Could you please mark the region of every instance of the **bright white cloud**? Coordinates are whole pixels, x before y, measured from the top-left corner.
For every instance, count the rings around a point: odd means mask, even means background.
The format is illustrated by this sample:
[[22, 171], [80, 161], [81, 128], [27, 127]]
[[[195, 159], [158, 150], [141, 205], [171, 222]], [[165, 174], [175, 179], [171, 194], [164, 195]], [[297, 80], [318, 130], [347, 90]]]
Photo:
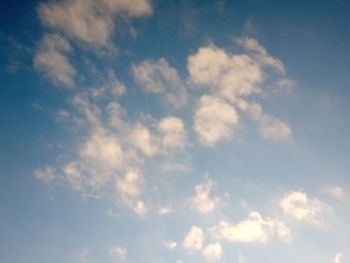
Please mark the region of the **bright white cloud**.
[[200, 142], [207, 146], [211, 146], [218, 142], [225, 140], [231, 139], [233, 135], [233, 129], [239, 122], [239, 117], [235, 109], [230, 105], [223, 100], [219, 98], [207, 95], [205, 95], [200, 98], [196, 111], [194, 118], [194, 129], [198, 136]]
[[57, 30], [71, 38], [96, 47], [106, 46], [110, 45], [111, 39], [115, 27], [114, 18], [116, 16], [122, 14], [132, 17], [138, 17], [152, 14], [152, 7], [150, 1], [146, 0], [103, 0], [99, 1], [89, 0], [63, 0], [47, 3], [43, 3], [39, 6], [38, 11], [41, 21], [46, 27]]
[[216, 226], [211, 229], [210, 230], [214, 238], [225, 239], [231, 242], [249, 243], [251, 242], [262, 243], [266, 243], [271, 237], [276, 236], [283, 240], [281, 241], [287, 242], [291, 240], [291, 233], [288, 227], [282, 222], [278, 220], [269, 218], [264, 219], [258, 212], [251, 212], [248, 219], [242, 221], [236, 224], [231, 224], [224, 221], [221, 221], [218, 226]]
[[34, 57], [34, 68], [44, 74], [44, 76], [51, 80], [58, 85], [63, 85], [69, 87], [73, 87], [75, 84], [74, 78], [76, 74], [76, 71], [69, 61], [67, 55], [72, 49], [70, 43], [65, 38], [58, 34], [47, 34], [41, 41], [38, 49]]
[[197, 251], [202, 249], [203, 247], [204, 239], [205, 239], [203, 230], [200, 227], [196, 226], [192, 226], [190, 230], [186, 236], [182, 244], [185, 249], [189, 251]]
[[205, 261], [212, 262], [218, 261], [222, 258], [223, 252], [223, 250], [221, 245], [219, 242], [215, 242], [215, 243], [210, 244], [205, 247], [202, 252], [203, 257], [207, 260]]
[[336, 263], [343, 263], [343, 254], [341, 253], [337, 253], [334, 258], [333, 262]]
[[114, 257], [118, 258], [119, 259], [125, 260], [127, 257], [127, 248], [123, 246], [115, 245], [117, 246], [112, 246], [110, 249], [110, 254]]
[[307, 222], [311, 224], [318, 225], [318, 226], [322, 225], [323, 217], [332, 211], [332, 208], [327, 204], [323, 202], [316, 198], [310, 199], [306, 193], [299, 191], [295, 192], [292, 192], [285, 196], [280, 202], [282, 208], [285, 214], [290, 216], [297, 220]]
[[186, 90], [176, 70], [177, 69], [172, 68], [164, 58], [162, 58], [157, 61], [145, 61], [138, 64], [132, 66], [132, 71], [134, 76], [136, 80], [139, 84], [145, 91], [153, 93], [164, 94], [167, 101], [173, 105], [177, 107], [181, 107], [185, 104], [187, 99], [187, 95]]
[[136, 123], [131, 129], [130, 136], [130, 143], [142, 151], [145, 155], [150, 156], [154, 155], [158, 150], [157, 143], [156, 145], [156, 140], [152, 134], [151, 133], [149, 129], [140, 123]]
[[51, 166], [44, 166], [44, 167], [37, 169], [34, 171], [34, 175], [37, 179], [46, 183], [51, 183], [56, 177], [56, 168], [55, 168]]
[[177, 247], [177, 243], [174, 241], [170, 240], [165, 242], [164, 241], [164, 246], [168, 249], [172, 250], [176, 248]]
[[191, 198], [191, 200], [193, 207], [201, 213], [204, 214], [208, 214], [212, 212], [216, 208], [220, 201], [220, 198], [212, 196], [211, 197], [211, 193], [214, 183], [212, 180], [206, 180], [201, 184], [196, 185], [195, 190], [195, 196]]

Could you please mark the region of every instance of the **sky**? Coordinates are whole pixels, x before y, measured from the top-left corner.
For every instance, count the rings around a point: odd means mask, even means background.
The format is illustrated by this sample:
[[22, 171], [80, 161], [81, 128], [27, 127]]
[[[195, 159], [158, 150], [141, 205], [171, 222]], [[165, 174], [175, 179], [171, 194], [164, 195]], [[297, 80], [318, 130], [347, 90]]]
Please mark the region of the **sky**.
[[88, 0], [24, 1], [14, 0], [0, 2], [0, 261], [10, 263], [114, 263], [122, 262], [139, 263], [261, 263], [343, 263], [350, 262], [350, 168], [350, 107], [349, 103], [350, 63], [350, 2], [338, 0], [301, 1], [217, 0]]

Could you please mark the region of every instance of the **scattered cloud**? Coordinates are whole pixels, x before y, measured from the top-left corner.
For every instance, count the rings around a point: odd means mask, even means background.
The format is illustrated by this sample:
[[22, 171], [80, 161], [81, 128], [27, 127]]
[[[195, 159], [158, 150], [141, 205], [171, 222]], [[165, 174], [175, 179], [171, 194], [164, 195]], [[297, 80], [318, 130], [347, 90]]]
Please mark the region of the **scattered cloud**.
[[218, 197], [211, 196], [211, 193], [214, 183], [212, 180], [206, 180], [201, 184], [199, 184], [195, 186], [195, 196], [191, 198], [191, 202], [194, 208], [203, 214], [208, 214], [212, 212], [218, 205], [220, 201], [220, 198]]
[[264, 219], [259, 213], [254, 211], [249, 214], [249, 218], [240, 222], [236, 224], [231, 224], [225, 221], [221, 221], [218, 226], [211, 228], [210, 231], [213, 237], [217, 239], [224, 239], [233, 242], [248, 243], [252, 242], [261, 243], [266, 243], [271, 237], [275, 236], [279, 237], [283, 241], [288, 243], [291, 239], [291, 233], [289, 228], [282, 222], [278, 220], [269, 218]]
[[176, 248], [177, 247], [177, 243], [174, 241], [170, 240], [165, 242], [164, 241], [164, 246], [168, 249], [172, 250]]
[[190, 230], [186, 236], [182, 244], [185, 249], [189, 251], [195, 251], [202, 250], [205, 237], [204, 238], [204, 233], [203, 231], [200, 227], [196, 226], [192, 226]]
[[49, 166], [45, 166], [41, 168], [35, 170], [34, 173], [35, 178], [48, 184], [49, 183], [51, 183], [54, 179], [55, 181], [56, 176], [56, 172], [57, 172], [55, 167]]
[[213, 262], [218, 261], [222, 258], [223, 254], [223, 250], [221, 245], [219, 242], [215, 242], [215, 243], [210, 244], [205, 247], [202, 252], [203, 256], [206, 260], [208, 262]]
[[94, 47], [106, 47], [111, 45], [111, 38], [115, 28], [115, 24], [114, 20], [117, 15], [126, 15], [129, 17], [139, 17], [149, 15], [152, 13], [152, 7], [150, 1], [146, 0], [133, 0], [129, 1], [119, 0], [103, 0], [98, 2], [91, 0], [63, 0], [63, 1], [43, 3], [39, 5], [38, 10], [39, 16], [44, 26], [58, 31], [71, 38]]
[[128, 252], [126, 247], [117, 245], [113, 246], [112, 246], [109, 251], [110, 251], [110, 255], [119, 259], [125, 260], [127, 257]]
[[46, 77], [58, 85], [63, 85], [68, 87], [72, 87], [76, 84], [74, 78], [76, 74], [76, 70], [71, 64], [67, 55], [73, 50], [68, 40], [62, 36], [58, 34], [47, 34], [41, 41], [38, 49], [34, 57], [34, 68], [39, 71], [43, 73], [45, 77]]
[[231, 139], [233, 136], [233, 128], [238, 125], [239, 121], [239, 117], [234, 107], [230, 105], [223, 100], [219, 98], [212, 96], [207, 95], [203, 95], [199, 100], [194, 118], [194, 129], [198, 136], [199, 140], [203, 145], [208, 146], [212, 146], [216, 143], [222, 141]]
[[311, 224], [318, 226], [322, 226], [324, 217], [332, 211], [332, 208], [327, 204], [323, 202], [316, 198], [309, 198], [307, 194], [298, 190], [297, 192], [292, 192], [285, 196], [280, 202], [282, 208], [285, 214], [290, 216], [295, 219], [299, 221], [304, 221]]
[[90, 253], [90, 250], [87, 248], [83, 248], [79, 251], [78, 256], [78, 258], [79, 262], [83, 263], [84, 262], [88, 262], [88, 258]]
[[164, 95], [166, 100], [174, 106], [177, 107], [182, 107], [186, 103], [187, 99], [187, 94], [186, 89], [175, 68], [172, 68], [169, 64], [166, 59], [161, 58], [157, 61], [144, 61], [138, 64], [132, 66], [132, 71], [135, 78], [138, 83], [146, 92], [160, 94]]

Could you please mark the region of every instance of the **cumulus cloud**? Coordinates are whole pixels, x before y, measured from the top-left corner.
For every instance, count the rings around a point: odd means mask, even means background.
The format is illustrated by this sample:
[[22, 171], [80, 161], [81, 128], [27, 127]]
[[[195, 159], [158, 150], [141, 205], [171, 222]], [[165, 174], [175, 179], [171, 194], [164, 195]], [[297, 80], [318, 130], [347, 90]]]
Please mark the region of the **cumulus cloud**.
[[67, 56], [67, 54], [71, 52], [72, 49], [70, 44], [67, 39], [58, 34], [47, 34], [41, 41], [38, 49], [34, 57], [33, 63], [35, 69], [43, 73], [45, 77], [46, 77], [58, 85], [63, 85], [68, 87], [72, 87], [76, 84], [74, 78], [76, 74], [76, 70], [71, 64]]
[[34, 173], [35, 178], [46, 183], [51, 183], [54, 179], [55, 181], [56, 176], [56, 172], [57, 172], [55, 167], [49, 166], [48, 165], [41, 168], [35, 170]]
[[191, 251], [197, 251], [202, 249], [203, 247], [204, 239], [205, 239], [203, 230], [200, 227], [196, 226], [192, 226], [190, 230], [186, 236], [182, 244], [185, 249]]
[[225, 140], [231, 139], [233, 135], [233, 128], [238, 125], [239, 121], [239, 117], [234, 107], [230, 105], [223, 100], [219, 98], [213, 96], [207, 95], [203, 95], [199, 100], [194, 118], [194, 129], [198, 136], [201, 143], [206, 146], [212, 146], [216, 143]]
[[114, 21], [114, 17], [118, 15], [124, 14], [130, 17], [138, 17], [152, 14], [152, 7], [150, 1], [146, 0], [104, 0], [100, 1], [86, 0], [63, 0], [46, 3], [42, 3], [38, 8], [39, 17], [44, 25], [49, 28], [59, 31], [69, 37], [92, 46], [98, 47], [110, 45], [111, 37], [113, 33], [115, 25]]
[[249, 214], [249, 218], [240, 222], [236, 224], [232, 224], [225, 221], [221, 221], [218, 226], [211, 228], [210, 231], [214, 238], [227, 240], [231, 242], [249, 243], [251, 242], [262, 243], [266, 243], [271, 237], [275, 236], [279, 237], [283, 241], [288, 243], [291, 239], [291, 233], [289, 228], [282, 222], [278, 220], [269, 218], [264, 219], [259, 213], [254, 211]]
[[327, 204], [323, 202], [316, 198], [309, 198], [307, 194], [298, 190], [297, 192], [292, 192], [285, 196], [280, 202], [282, 208], [285, 214], [290, 216], [295, 219], [299, 221], [304, 221], [314, 225], [321, 226], [323, 222], [324, 216], [325, 216], [332, 211], [332, 208]]
[[186, 103], [187, 97], [187, 93], [183, 83], [178, 74], [176, 70], [170, 66], [166, 59], [161, 58], [157, 61], [144, 61], [138, 64], [132, 66], [132, 71], [135, 78], [139, 85], [147, 92], [154, 93], [163, 94], [168, 102], [177, 107], [181, 107]]
[[125, 260], [127, 257], [127, 248], [123, 246], [115, 245], [116, 246], [112, 246], [109, 251], [110, 251], [110, 255], [119, 259]]
[[223, 250], [221, 245], [219, 242], [215, 242], [215, 243], [210, 244], [205, 247], [202, 252], [203, 257], [209, 262], [213, 262], [217, 261], [221, 259], [223, 254]]
[[196, 185], [195, 190], [195, 196], [191, 198], [191, 200], [193, 207], [203, 214], [207, 214], [210, 213], [216, 208], [220, 201], [220, 198], [212, 196], [211, 197], [211, 193], [214, 183], [212, 180], [207, 180], [200, 184]]

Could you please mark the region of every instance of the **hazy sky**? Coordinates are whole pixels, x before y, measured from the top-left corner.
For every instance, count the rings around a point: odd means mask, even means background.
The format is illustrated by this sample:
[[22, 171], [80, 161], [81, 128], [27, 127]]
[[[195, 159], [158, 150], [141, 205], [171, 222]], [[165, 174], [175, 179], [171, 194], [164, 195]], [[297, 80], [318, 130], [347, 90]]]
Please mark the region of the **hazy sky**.
[[90, 0], [24, 1], [1, 1], [0, 15], [0, 261], [8, 263], [108, 263], [117, 262], [144, 263], [262, 263], [344, 263], [350, 261], [350, 140], [349, 70], [350, 66], [350, 2], [338, 0], [305, 1], [153, 0]]

